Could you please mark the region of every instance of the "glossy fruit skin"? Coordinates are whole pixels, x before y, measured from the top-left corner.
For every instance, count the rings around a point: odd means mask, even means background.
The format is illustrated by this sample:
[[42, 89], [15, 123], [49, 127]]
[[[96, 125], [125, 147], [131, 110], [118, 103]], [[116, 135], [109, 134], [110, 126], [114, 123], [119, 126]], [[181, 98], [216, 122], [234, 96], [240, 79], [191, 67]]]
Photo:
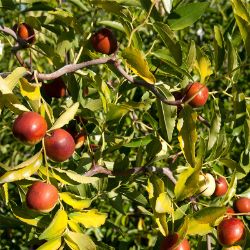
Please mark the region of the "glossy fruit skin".
[[187, 239], [183, 239], [180, 244], [176, 247], [175, 246], [178, 240], [178, 235], [179, 234], [175, 233], [167, 236], [162, 242], [160, 248], [160, 250], [189, 250], [191, 249], [189, 243]]
[[204, 174], [206, 175], [200, 175], [199, 178], [199, 182], [202, 182], [203, 184], [200, 188], [201, 195], [208, 197], [209, 197], [214, 193], [216, 186], [215, 180], [213, 176], [209, 173]]
[[52, 210], [56, 204], [59, 198], [58, 191], [56, 187], [50, 184], [39, 181], [37, 181], [30, 186], [26, 195], [26, 203], [29, 208], [39, 211], [44, 212], [48, 212]]
[[105, 54], [109, 55], [113, 53], [117, 50], [117, 46], [118, 47], [116, 38], [110, 29], [104, 28], [102, 28], [92, 35], [91, 39], [91, 43], [95, 51]]
[[224, 177], [220, 177], [215, 180], [216, 184], [216, 188], [214, 194], [217, 198], [218, 197], [225, 195], [228, 189], [228, 185], [226, 179]]
[[217, 228], [217, 232], [218, 240], [219, 241], [221, 245], [226, 246], [226, 247], [231, 246], [243, 240], [245, 236], [245, 230], [243, 222], [240, 219], [232, 217], [230, 218], [226, 218], [221, 221]]
[[65, 97], [67, 89], [65, 84], [62, 78], [59, 78], [61, 77], [55, 79], [51, 82], [46, 84], [44, 83], [42, 84], [42, 88], [47, 96], [50, 97], [58, 98]]
[[230, 214], [234, 214], [235, 212], [233, 208], [229, 207], [227, 207], [226, 212], [227, 216], [229, 217], [233, 216]]
[[13, 135], [21, 141], [26, 144], [33, 145], [37, 143], [42, 140], [42, 139], [45, 135], [47, 130], [47, 123], [45, 119], [39, 114], [31, 111], [32, 112], [25, 112], [18, 116], [15, 121], [12, 128]]
[[[189, 105], [193, 107], [200, 107], [204, 105], [205, 105], [209, 95], [208, 88], [204, 85], [198, 82], [194, 82], [194, 83], [188, 85], [185, 91], [185, 96], [184, 101], [188, 101]], [[193, 97], [194, 96], [196, 97]]]
[[242, 213], [250, 213], [250, 199], [246, 197], [240, 197], [242, 198], [238, 198], [234, 203], [234, 207], [237, 212]]
[[47, 156], [51, 159], [57, 162], [62, 162], [66, 160], [71, 157], [74, 152], [75, 148], [75, 143], [73, 137], [66, 130], [62, 129], [56, 129], [52, 131], [51, 130], [50, 135], [46, 135], [44, 140], [46, 152]]
[[13, 28], [13, 29], [19, 37], [26, 41], [27, 42], [31, 44], [33, 44], [35, 41], [35, 34], [34, 30], [31, 26], [26, 23], [21, 23], [19, 24], [15, 24]]

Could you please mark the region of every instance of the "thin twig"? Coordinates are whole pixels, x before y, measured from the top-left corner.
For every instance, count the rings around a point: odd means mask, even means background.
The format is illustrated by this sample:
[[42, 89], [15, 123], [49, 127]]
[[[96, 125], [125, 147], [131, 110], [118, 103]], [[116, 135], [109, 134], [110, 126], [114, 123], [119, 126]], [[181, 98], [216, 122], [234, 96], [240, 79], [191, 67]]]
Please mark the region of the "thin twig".
[[211, 238], [210, 234], [207, 234], [206, 237], [207, 246], [207, 250], [212, 250], [211, 243]]

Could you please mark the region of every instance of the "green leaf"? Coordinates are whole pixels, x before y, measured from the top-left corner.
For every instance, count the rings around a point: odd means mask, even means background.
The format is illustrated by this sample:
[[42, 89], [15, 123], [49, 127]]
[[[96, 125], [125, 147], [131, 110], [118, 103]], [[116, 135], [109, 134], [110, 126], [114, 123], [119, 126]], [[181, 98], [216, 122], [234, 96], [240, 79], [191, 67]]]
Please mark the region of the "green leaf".
[[160, 36], [165, 45], [167, 46], [174, 59], [178, 66], [182, 64], [182, 52], [180, 44], [176, 37], [176, 36], [174, 33], [167, 24], [162, 23], [158, 22], [154, 22], [154, 27]]
[[80, 210], [86, 208], [88, 208], [91, 204], [91, 200], [89, 199], [84, 199], [80, 196], [77, 196], [69, 192], [63, 192], [59, 194], [61, 199], [67, 204], [74, 208], [75, 209]]
[[193, 109], [188, 105], [187, 104], [181, 112], [180, 111], [179, 119], [177, 124], [177, 128], [179, 132], [178, 138], [180, 145], [182, 151], [188, 163], [193, 167], [195, 167], [196, 162], [195, 161], [195, 144], [197, 140], [196, 123], [197, 117], [197, 113], [193, 111]]
[[141, 51], [135, 48], [131, 47], [124, 49], [122, 53], [122, 57], [125, 59], [128, 66], [135, 74], [139, 76], [147, 82], [151, 84], [153, 84], [157, 81], [156, 80], [154, 76], [150, 71], [147, 61], [146, 61], [144, 56]]
[[[177, 110], [176, 106], [174, 106], [168, 105], [158, 100], [157, 101], [157, 109], [159, 118], [160, 128], [161, 134], [163, 138], [164, 139], [169, 142], [172, 140], [172, 136], [175, 125], [177, 114]], [[175, 100], [175, 99], [172, 94], [168, 91], [164, 85], [159, 85], [157, 87], [160, 93], [167, 99], [171, 101], [171, 100]]]
[[141, 138], [137, 138], [133, 140], [128, 143], [122, 145], [122, 146], [132, 148], [136, 148], [144, 146], [149, 144], [153, 139], [154, 138], [150, 135], [146, 135], [148, 136], [145, 136]]
[[79, 105], [79, 103], [77, 102], [75, 103], [69, 108], [57, 119], [53, 125], [48, 131], [54, 130], [62, 127], [70, 122], [74, 117], [78, 109]]
[[130, 108], [128, 106], [124, 105], [118, 105], [110, 103], [109, 105], [108, 103], [108, 109], [107, 116], [106, 120], [108, 121], [120, 119], [130, 111]]
[[168, 23], [172, 30], [180, 30], [192, 25], [194, 23], [201, 17], [206, 10], [209, 5], [209, 2], [197, 2], [199, 3], [194, 3], [183, 5], [177, 8], [169, 15], [168, 19]]
[[219, 26], [214, 26], [214, 44], [215, 62], [215, 71], [218, 71], [221, 67], [224, 61], [225, 53], [225, 48], [224, 41], [223, 37], [222, 32]]
[[68, 218], [67, 213], [63, 210], [59, 209], [61, 210], [58, 210], [54, 217], [52, 221], [49, 225], [43, 232], [39, 237], [39, 240], [45, 239], [48, 240], [61, 236], [65, 230], [67, 226]]
[[88, 235], [81, 233], [77, 232], [73, 232], [69, 231], [65, 234], [64, 239], [66, 243], [69, 247], [70, 249], [75, 250], [95, 250], [96, 248], [95, 244], [94, 243]]
[[152, 55], [166, 63], [166, 65], [164, 69], [164, 73], [167, 73], [174, 76], [178, 78], [182, 78], [183, 75], [188, 77], [189, 79], [193, 81], [193, 79], [185, 67], [185, 65], [177, 65], [175, 61], [169, 54], [170, 53], [168, 49], [164, 48], [162, 48], [152, 52]]
[[175, 186], [174, 192], [177, 200], [183, 200], [186, 198], [190, 197], [196, 193], [200, 186], [199, 181], [200, 170], [201, 166], [198, 166], [200, 167], [196, 169], [196, 168], [189, 167], [180, 174], [178, 178], [177, 182]]
[[229, 203], [235, 195], [236, 193], [237, 184], [237, 180], [236, 171], [234, 171], [234, 172], [231, 179], [230, 183], [228, 187], [228, 190], [223, 199], [222, 204], [227, 205], [228, 201]]
[[70, 213], [69, 216], [70, 219], [77, 222], [78, 223], [82, 224], [84, 227], [88, 228], [95, 227], [99, 227], [105, 223], [107, 216], [107, 214], [98, 212], [96, 209], [91, 209], [93, 210], [78, 212]]
[[248, 55], [250, 55], [250, 15], [246, 4], [241, 0], [231, 0], [231, 2], [233, 9], [235, 19], [240, 31], [242, 38], [244, 42], [245, 47]]
[[207, 207], [203, 208], [195, 213], [193, 215], [191, 219], [191, 220], [195, 220], [200, 223], [203, 224], [215, 225], [214, 224], [217, 219], [224, 216], [226, 212], [227, 207], [216, 207], [210, 206], [212, 207]]
[[211, 127], [209, 131], [208, 149], [209, 150], [213, 147], [217, 139], [218, 135], [220, 131], [221, 123], [221, 116], [218, 104], [217, 105], [218, 101], [219, 100], [215, 100], [214, 103], [214, 110], [211, 125]]

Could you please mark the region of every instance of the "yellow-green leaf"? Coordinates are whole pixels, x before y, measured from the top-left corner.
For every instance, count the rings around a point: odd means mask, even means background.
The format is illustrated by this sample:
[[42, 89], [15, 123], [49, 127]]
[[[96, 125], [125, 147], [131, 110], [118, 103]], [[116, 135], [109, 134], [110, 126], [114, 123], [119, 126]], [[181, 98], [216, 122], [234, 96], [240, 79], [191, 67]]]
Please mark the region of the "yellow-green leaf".
[[30, 210], [26, 208], [24, 208], [17, 206], [12, 206], [11, 208], [14, 216], [21, 221], [29, 225], [34, 226], [38, 226], [38, 224], [42, 218], [42, 215], [37, 212]]
[[55, 238], [57, 239], [53, 239], [48, 241], [36, 249], [39, 250], [55, 250], [59, 249], [59, 248], [61, 245], [61, 238]]
[[199, 188], [200, 187], [199, 178], [199, 177], [201, 166], [199, 166], [196, 168], [189, 167], [180, 174], [178, 178], [177, 182], [175, 186], [175, 190], [174, 190], [177, 200], [182, 200], [191, 196], [195, 194]]
[[68, 225], [70, 229], [74, 232], [78, 232], [79, 233], [83, 232], [83, 230], [81, 226], [76, 222], [71, 220], [68, 220]]
[[61, 236], [65, 230], [67, 226], [68, 219], [67, 212], [66, 214], [65, 210], [58, 210], [54, 217], [52, 221], [42, 234], [41, 234], [39, 238], [40, 240], [44, 239], [49, 240]]
[[155, 211], [158, 213], [170, 213], [170, 215], [174, 211], [172, 206], [172, 202], [170, 198], [166, 192], [161, 193], [158, 197], [157, 196], [155, 207]]
[[209, 77], [213, 72], [211, 67], [211, 63], [207, 56], [201, 56], [201, 57], [197, 59], [196, 66], [197, 69], [200, 75], [200, 81], [201, 83], [205, 83], [205, 82], [208, 76]]
[[66, 243], [70, 248], [70, 249], [75, 250], [96, 250], [96, 247], [94, 243], [88, 235], [81, 233], [74, 232], [68, 231], [64, 238], [64, 239]]
[[0, 183], [3, 183], [12, 182], [24, 179], [29, 177], [37, 171], [42, 164], [43, 157], [42, 156], [41, 151], [34, 156], [36, 157], [32, 157], [33, 162], [31, 161], [29, 161], [30, 164], [22, 168], [19, 168], [15, 170], [10, 170], [0, 177]]
[[91, 200], [89, 199], [83, 199], [82, 197], [72, 194], [68, 192], [63, 192], [59, 194], [61, 199], [67, 204], [74, 208], [75, 209], [80, 210], [86, 208], [88, 208], [91, 204]]
[[23, 67], [19, 67], [17, 68], [9, 75], [4, 79], [6, 84], [11, 91], [12, 93], [12, 91], [17, 84], [20, 78], [21, 78], [26, 74], [27, 70]]
[[49, 131], [60, 128], [69, 123], [74, 117], [78, 109], [79, 105], [79, 103], [77, 102], [75, 103], [69, 108], [57, 119], [53, 125], [49, 130]]
[[87, 228], [95, 227], [99, 227], [104, 224], [107, 217], [107, 214], [101, 213], [99, 212], [95, 209], [92, 210], [80, 212], [77, 212], [69, 214], [69, 218], [83, 225]]
[[130, 47], [123, 50], [122, 55], [125, 60], [126, 58], [126, 62], [128, 66], [135, 74], [139, 76], [147, 82], [153, 84], [157, 81], [156, 80], [154, 76], [150, 71], [147, 61], [146, 61], [144, 56], [141, 51], [135, 48], [131, 47]]
[[201, 236], [205, 235], [209, 233], [213, 230], [213, 226], [212, 228], [208, 223], [204, 224], [197, 222], [199, 221], [194, 220], [190, 220], [189, 222], [187, 234], [190, 235], [201, 235]]
[[197, 118], [197, 113], [193, 111], [191, 107], [188, 105], [186, 105], [179, 115], [179, 119], [177, 124], [177, 128], [179, 132], [178, 138], [180, 145], [182, 151], [188, 163], [193, 167], [195, 167], [195, 144], [197, 140], [196, 122]]
[[22, 95], [22, 96], [26, 97], [32, 101], [39, 100], [41, 96], [40, 91], [40, 85], [38, 84], [32, 84], [27, 81], [27, 79], [23, 78], [21, 78], [20, 81], [20, 91]]

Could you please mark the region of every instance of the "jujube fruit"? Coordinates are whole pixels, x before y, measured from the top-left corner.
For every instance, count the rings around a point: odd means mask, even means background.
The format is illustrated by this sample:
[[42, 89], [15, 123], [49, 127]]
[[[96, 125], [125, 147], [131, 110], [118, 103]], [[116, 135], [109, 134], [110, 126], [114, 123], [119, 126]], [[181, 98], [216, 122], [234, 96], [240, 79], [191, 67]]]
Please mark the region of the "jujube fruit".
[[246, 197], [240, 197], [242, 198], [238, 198], [234, 203], [234, 207], [237, 212], [242, 213], [250, 213], [250, 199]]
[[216, 184], [216, 186], [215, 190], [214, 195], [218, 197], [221, 196], [225, 195], [228, 189], [228, 185], [226, 179], [224, 177], [220, 177], [215, 180]]
[[49, 83], [44, 83], [42, 84], [42, 88], [47, 96], [50, 97], [60, 98], [65, 96], [66, 95], [66, 91], [67, 89], [65, 84], [62, 78], [61, 79], [60, 77], [55, 79]]
[[179, 237], [177, 233], [173, 233], [175, 234], [171, 234], [164, 238], [164, 239], [161, 243], [160, 250], [190, 250], [190, 245], [187, 239], [183, 239], [178, 245], [176, 245]]
[[45, 119], [39, 114], [35, 112], [29, 111], [31, 112], [25, 112], [18, 116], [14, 122], [12, 129], [13, 135], [21, 141], [26, 144], [34, 145], [35, 144], [39, 142], [45, 136], [47, 128], [47, 123]]
[[49, 135], [46, 135], [44, 140], [46, 152], [47, 156], [51, 159], [57, 162], [62, 162], [66, 160], [71, 157], [74, 152], [75, 148], [75, 143], [73, 138], [70, 133], [63, 129], [56, 129], [52, 131], [51, 131]]
[[52, 210], [56, 204], [58, 200], [59, 194], [58, 196], [58, 191], [56, 187], [50, 184], [39, 181], [37, 181], [29, 187], [28, 191], [26, 195], [26, 203], [29, 208], [39, 211], [44, 212], [48, 212]]
[[113, 53], [117, 50], [117, 46], [118, 47], [116, 38], [110, 29], [104, 28], [102, 28], [92, 35], [91, 39], [91, 43], [95, 51], [105, 54], [107, 54], [109, 55]]
[[27, 42], [31, 44], [33, 44], [35, 41], [35, 34], [34, 30], [31, 26], [26, 23], [21, 23], [19, 24], [15, 24], [13, 28], [13, 29], [19, 37], [26, 41]]
[[189, 105], [190, 105], [193, 107], [198, 107], [203, 106], [206, 102], [208, 98], [209, 95], [208, 88], [204, 85], [198, 82], [194, 82], [194, 83], [188, 85], [185, 91], [185, 96], [184, 101], [188, 101]]
[[233, 218], [227, 218], [222, 220], [218, 226], [217, 229], [218, 240], [222, 246], [231, 246], [243, 240], [245, 236], [245, 230], [243, 222], [240, 219], [232, 217]]

